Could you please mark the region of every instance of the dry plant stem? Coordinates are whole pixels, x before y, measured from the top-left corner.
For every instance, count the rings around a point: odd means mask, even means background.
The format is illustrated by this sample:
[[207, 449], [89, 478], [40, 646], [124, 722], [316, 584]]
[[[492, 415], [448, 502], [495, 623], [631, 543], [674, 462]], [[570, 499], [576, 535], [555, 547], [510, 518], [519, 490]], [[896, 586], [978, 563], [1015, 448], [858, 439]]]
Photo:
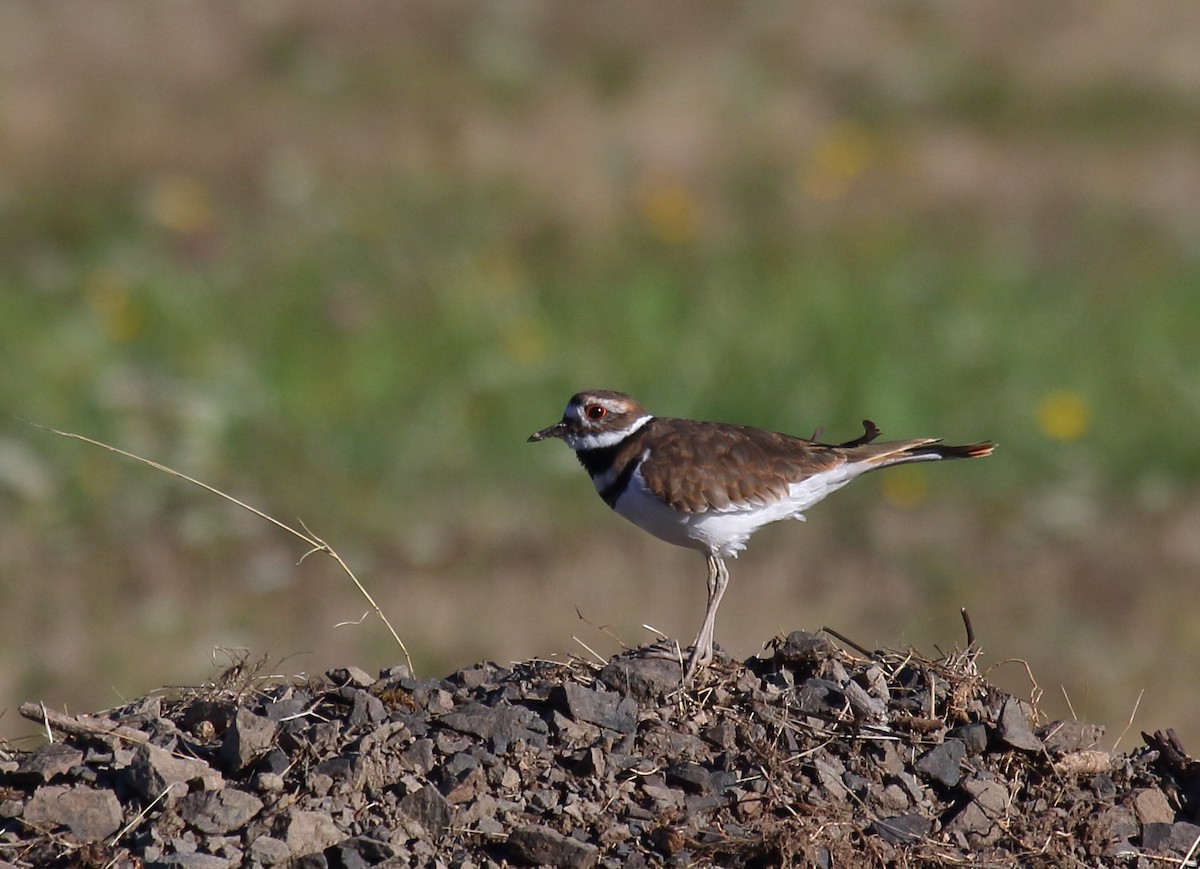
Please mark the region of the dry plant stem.
[[54, 729], [77, 736], [94, 737], [111, 737], [120, 738], [135, 744], [144, 744], [149, 742], [150, 736], [142, 731], [116, 724], [106, 719], [85, 715], [72, 716], [47, 709], [41, 703], [23, 703], [18, 710], [22, 717], [45, 725], [49, 733]]
[[970, 649], [975, 646], [975, 634], [970, 616], [966, 608], [960, 608], [960, 613], [963, 621], [966, 634], [967, 648]]
[[1132, 726], [1142, 699], [1144, 695], [1144, 689], [1139, 693], [1132, 710], [1129, 719], [1125, 728], [1117, 739], [1113, 746], [1112, 752], [1116, 752], [1118, 747]]
[[1187, 866], [1192, 864], [1192, 859], [1200, 847], [1200, 836], [1197, 836], [1195, 840], [1192, 843], [1188, 851], [1185, 855], [1181, 864], [1183, 866]]
[[149, 466], [155, 469], [198, 486], [246, 510], [296, 537], [312, 547], [300, 560], [315, 552], [322, 552], [334, 559], [342, 570], [352, 581], [385, 625], [401, 649], [410, 672], [415, 672], [408, 650], [396, 631], [372, 596], [335, 550], [323, 540], [315, 535], [301, 522], [304, 532], [299, 531], [267, 514], [208, 484], [154, 461], [80, 434], [67, 432], [31, 423], [30, 424], [63, 437], [79, 440], [105, 449]]

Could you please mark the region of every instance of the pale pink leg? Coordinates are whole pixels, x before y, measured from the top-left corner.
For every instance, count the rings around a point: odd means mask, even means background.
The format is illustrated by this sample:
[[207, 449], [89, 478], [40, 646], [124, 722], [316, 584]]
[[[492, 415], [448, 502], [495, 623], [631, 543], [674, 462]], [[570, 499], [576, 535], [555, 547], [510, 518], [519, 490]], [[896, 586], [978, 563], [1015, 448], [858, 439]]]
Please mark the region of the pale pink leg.
[[716, 555], [708, 554], [706, 560], [708, 567], [708, 601], [705, 617], [700, 630], [695, 640], [684, 678], [684, 682], [690, 682], [698, 669], [710, 663], [713, 657], [713, 639], [716, 613], [729, 580], [728, 570], [723, 560]]

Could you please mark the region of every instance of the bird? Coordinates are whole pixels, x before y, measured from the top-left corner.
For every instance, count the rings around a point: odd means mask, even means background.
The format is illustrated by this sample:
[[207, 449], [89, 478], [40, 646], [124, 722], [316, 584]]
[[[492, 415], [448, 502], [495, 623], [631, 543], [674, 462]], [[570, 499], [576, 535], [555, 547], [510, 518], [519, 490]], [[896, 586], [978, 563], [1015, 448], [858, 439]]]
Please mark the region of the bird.
[[944, 445], [939, 437], [877, 442], [880, 430], [871, 420], [863, 420], [864, 433], [855, 439], [834, 445], [808, 439], [744, 425], [655, 416], [633, 397], [613, 390], [595, 389], [578, 392], [569, 401], [560, 420], [528, 436], [528, 443], [559, 438], [573, 451], [605, 503], [618, 514], [663, 541], [703, 553], [707, 566], [707, 604], [704, 619], [692, 647], [682, 682], [689, 685], [698, 671], [712, 662], [715, 617], [730, 578], [725, 559], [736, 558], [756, 531], [776, 521], [805, 518], [804, 512], [861, 474], [895, 465], [945, 459], [980, 458], [992, 454], [995, 444], [987, 441], [958, 446]]

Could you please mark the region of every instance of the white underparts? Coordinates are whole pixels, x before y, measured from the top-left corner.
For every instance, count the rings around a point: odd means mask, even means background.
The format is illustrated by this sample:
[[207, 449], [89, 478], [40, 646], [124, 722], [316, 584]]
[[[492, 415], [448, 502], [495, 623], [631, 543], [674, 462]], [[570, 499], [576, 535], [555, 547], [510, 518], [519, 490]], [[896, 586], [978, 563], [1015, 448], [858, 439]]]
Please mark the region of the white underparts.
[[[675, 545], [700, 550], [723, 557], [736, 557], [756, 531], [767, 524], [787, 519], [805, 519], [803, 512], [872, 467], [865, 463], [854, 463], [831, 469], [790, 485], [788, 497], [763, 504], [749, 504], [702, 512], [688, 513], [675, 511], [649, 491], [640, 470], [634, 472], [625, 491], [613, 506], [617, 513], [653, 535]], [[596, 483], [599, 490], [601, 480], [597, 477]]]

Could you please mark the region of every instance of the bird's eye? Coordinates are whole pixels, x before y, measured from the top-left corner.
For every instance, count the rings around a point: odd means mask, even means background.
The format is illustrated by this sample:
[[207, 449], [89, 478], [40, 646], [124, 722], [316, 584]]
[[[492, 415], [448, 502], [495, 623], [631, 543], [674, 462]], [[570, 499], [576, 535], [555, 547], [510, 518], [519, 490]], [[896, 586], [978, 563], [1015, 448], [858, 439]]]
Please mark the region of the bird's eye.
[[607, 408], [598, 404], [587, 405], [585, 413], [589, 420], [597, 421], [603, 419], [607, 414]]

